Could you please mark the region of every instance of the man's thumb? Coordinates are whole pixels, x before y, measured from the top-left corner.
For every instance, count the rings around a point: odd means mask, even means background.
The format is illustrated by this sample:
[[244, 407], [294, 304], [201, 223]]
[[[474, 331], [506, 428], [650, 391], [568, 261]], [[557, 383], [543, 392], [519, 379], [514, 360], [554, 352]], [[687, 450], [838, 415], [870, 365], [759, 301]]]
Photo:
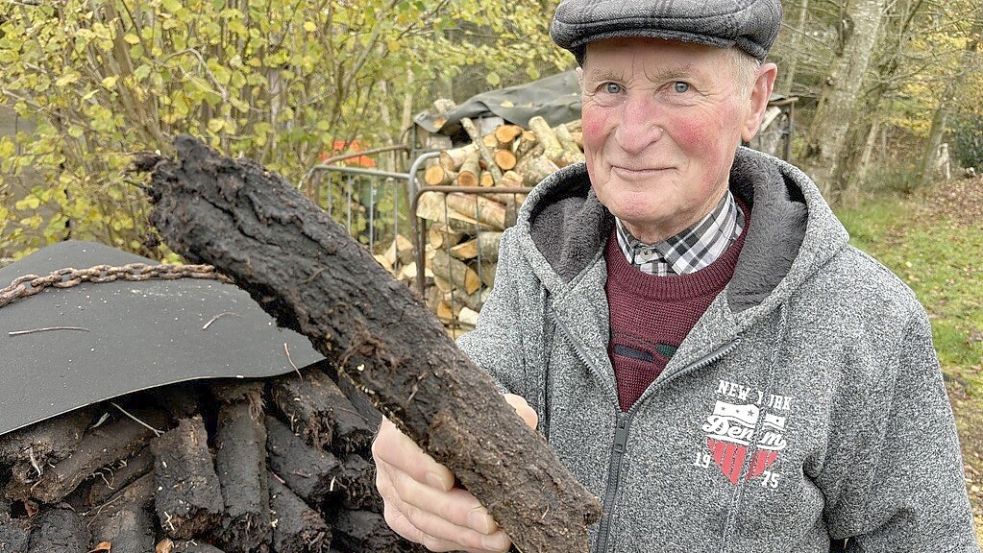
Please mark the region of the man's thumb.
[[505, 394], [504, 398], [516, 411], [516, 412], [531, 429], [536, 429], [538, 422], [538, 415], [528, 404], [525, 399], [520, 396], [512, 394]]

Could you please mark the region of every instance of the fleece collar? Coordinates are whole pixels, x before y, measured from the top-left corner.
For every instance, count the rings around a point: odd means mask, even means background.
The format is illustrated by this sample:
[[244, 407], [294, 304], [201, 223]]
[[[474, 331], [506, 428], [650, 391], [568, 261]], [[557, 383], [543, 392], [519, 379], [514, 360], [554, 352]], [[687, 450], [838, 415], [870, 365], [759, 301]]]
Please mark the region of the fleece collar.
[[[770, 310], [817, 270], [847, 243], [848, 235], [827, 205], [813, 182], [795, 167], [773, 157], [741, 147], [736, 154], [730, 175], [730, 189], [751, 207], [752, 215], [745, 243], [732, 279], [726, 290], [728, 304], [734, 313], [757, 307]], [[526, 256], [545, 285], [566, 286], [603, 257], [604, 246], [613, 228], [615, 218], [598, 200], [591, 187], [584, 162], [564, 168], [546, 179], [531, 193], [519, 214], [517, 231], [527, 243]]]

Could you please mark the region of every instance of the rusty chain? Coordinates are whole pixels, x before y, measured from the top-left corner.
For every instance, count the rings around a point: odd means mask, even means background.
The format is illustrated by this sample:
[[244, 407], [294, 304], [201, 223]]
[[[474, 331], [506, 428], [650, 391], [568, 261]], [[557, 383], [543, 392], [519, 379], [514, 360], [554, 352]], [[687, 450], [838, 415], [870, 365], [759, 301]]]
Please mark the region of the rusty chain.
[[119, 280], [130, 281], [144, 281], [153, 279], [172, 280], [183, 278], [208, 279], [231, 284], [231, 279], [220, 273], [212, 265], [172, 265], [168, 264], [150, 265], [143, 263], [132, 263], [121, 266], [99, 265], [83, 269], [65, 268], [57, 270], [45, 276], [30, 274], [24, 275], [13, 280], [10, 285], [0, 290], [0, 308], [20, 299], [35, 295], [50, 287], [57, 288], [69, 288], [85, 282], [101, 283]]

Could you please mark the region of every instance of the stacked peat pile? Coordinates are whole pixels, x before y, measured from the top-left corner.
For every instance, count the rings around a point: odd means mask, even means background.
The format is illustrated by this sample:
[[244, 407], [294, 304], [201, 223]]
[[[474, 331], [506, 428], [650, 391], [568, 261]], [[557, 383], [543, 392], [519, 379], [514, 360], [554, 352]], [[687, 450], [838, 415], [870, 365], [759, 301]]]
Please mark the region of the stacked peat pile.
[[353, 394], [357, 408], [325, 373], [323, 363], [293, 374], [259, 381], [230, 380], [180, 384], [129, 395], [84, 408], [0, 437], [0, 553], [216, 553], [399, 552], [419, 550], [389, 531], [380, 513], [382, 504], [374, 489], [374, 467], [370, 461], [370, 444], [379, 414]]
[[[425, 295], [428, 306], [445, 325], [453, 323], [454, 330], [466, 331], [471, 329], [494, 281], [501, 233], [515, 222], [516, 213], [529, 189], [560, 168], [583, 160], [581, 120], [552, 127], [541, 116], [530, 119], [528, 130], [513, 124], [502, 125], [481, 137], [472, 121], [464, 119], [462, 124], [473, 141], [462, 147], [444, 150], [425, 170], [423, 182], [432, 187], [452, 186], [472, 188], [467, 191], [432, 191], [422, 193], [417, 204], [416, 216], [428, 222], [424, 245], [428, 282]], [[387, 253], [376, 258], [387, 268], [403, 267], [394, 273], [403, 280], [415, 276], [415, 266], [400, 265], [395, 261], [406, 248], [396, 241]]]

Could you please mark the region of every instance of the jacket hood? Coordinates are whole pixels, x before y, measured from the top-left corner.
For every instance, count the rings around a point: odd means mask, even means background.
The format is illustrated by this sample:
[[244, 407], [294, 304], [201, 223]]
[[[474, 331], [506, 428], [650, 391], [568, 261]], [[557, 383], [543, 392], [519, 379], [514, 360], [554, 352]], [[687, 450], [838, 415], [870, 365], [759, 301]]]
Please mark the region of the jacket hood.
[[[730, 175], [730, 189], [751, 207], [752, 213], [745, 243], [732, 279], [724, 291], [731, 311], [740, 312], [753, 308], [769, 312], [848, 243], [848, 234], [831, 210], [810, 178], [793, 166], [774, 157], [743, 147], [737, 151]], [[613, 228], [615, 218], [598, 200], [591, 187], [585, 164], [579, 163], [560, 170], [543, 181], [531, 192], [518, 215], [516, 229], [530, 263], [545, 287], [557, 292], [568, 287], [587, 269], [603, 257], [604, 246]]]

